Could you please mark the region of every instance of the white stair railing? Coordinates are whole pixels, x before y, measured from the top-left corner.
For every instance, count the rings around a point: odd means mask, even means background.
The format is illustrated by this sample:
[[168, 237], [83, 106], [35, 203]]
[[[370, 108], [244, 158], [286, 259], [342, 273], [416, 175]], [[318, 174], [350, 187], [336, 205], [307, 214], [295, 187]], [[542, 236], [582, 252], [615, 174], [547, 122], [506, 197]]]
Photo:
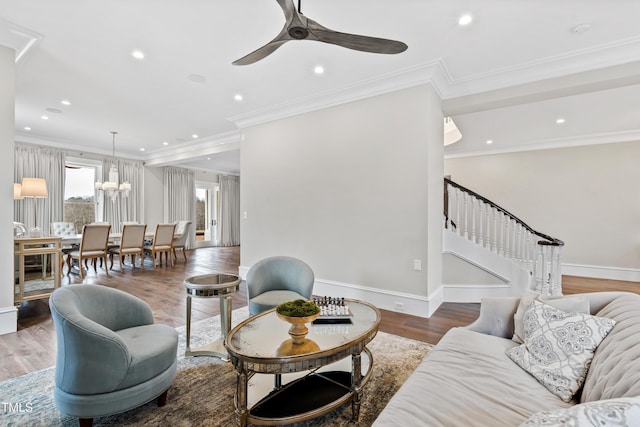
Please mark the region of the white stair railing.
[[445, 177], [444, 182], [444, 227], [460, 236], [473, 242], [496, 254], [512, 261], [530, 273], [534, 277], [533, 289], [545, 296], [562, 295], [561, 256], [564, 243], [560, 240], [538, 232], [507, 211], [491, 201]]

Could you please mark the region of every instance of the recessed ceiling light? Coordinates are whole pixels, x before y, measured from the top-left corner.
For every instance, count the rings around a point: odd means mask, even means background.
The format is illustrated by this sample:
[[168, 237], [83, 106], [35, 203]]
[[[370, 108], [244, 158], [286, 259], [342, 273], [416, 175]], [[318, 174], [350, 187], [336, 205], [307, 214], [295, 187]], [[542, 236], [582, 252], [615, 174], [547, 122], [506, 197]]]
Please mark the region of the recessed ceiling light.
[[210, 156], [209, 158], [208, 156], [207, 160], [211, 160]]
[[193, 134], [192, 137], [192, 138], [197, 139], [198, 137], [198, 135], [197, 134]]
[[161, 143], [165, 146], [168, 146], [169, 144], [169, 143], [165, 141], [166, 142]]
[[235, 94], [234, 96], [234, 100], [239, 102], [243, 100], [243, 95], [241, 94]]
[[319, 65], [314, 67], [314, 73], [318, 75], [324, 74], [325, 70], [323, 66]]
[[188, 76], [188, 80], [195, 83], [204, 83], [207, 81], [206, 77], [203, 76], [198, 74], [191, 74]]
[[61, 104], [66, 106], [70, 106], [71, 104], [72, 103], [68, 100], [65, 99], [61, 100]]
[[27, 126], [26, 125], [23, 129], [27, 131], [31, 131], [31, 127]]
[[145, 148], [141, 147], [139, 150], [139, 151], [144, 152], [145, 150]]
[[134, 58], [139, 59], [144, 59], [145, 56], [143, 52], [139, 50], [133, 50], [131, 54]]
[[465, 26], [471, 23], [473, 19], [471, 15], [467, 14], [465, 14], [460, 17], [458, 21], [458, 24], [462, 26]]
[[565, 119], [563, 118], [558, 118], [556, 121], [557, 124], [561, 124], [565, 123]]
[[576, 25], [571, 29], [572, 33], [579, 34], [585, 33], [591, 29], [591, 25], [587, 23], [582, 23], [577, 25]]
[[41, 118], [43, 120], [48, 120], [49, 118], [48, 116], [44, 115], [42, 115]]
[[493, 142], [493, 140], [488, 140], [487, 139], [486, 144], [492, 144]]

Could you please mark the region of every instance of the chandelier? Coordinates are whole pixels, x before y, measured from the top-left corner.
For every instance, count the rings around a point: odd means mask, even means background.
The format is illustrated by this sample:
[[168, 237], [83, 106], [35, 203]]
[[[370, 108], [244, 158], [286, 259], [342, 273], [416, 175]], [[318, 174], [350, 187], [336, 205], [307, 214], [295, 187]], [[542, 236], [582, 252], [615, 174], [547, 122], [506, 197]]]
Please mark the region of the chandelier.
[[127, 181], [119, 184], [119, 175], [116, 164], [115, 151], [115, 137], [117, 133], [116, 131], [111, 131], [113, 136], [112, 143], [113, 157], [109, 172], [109, 180], [104, 182], [98, 181], [95, 184], [95, 189], [99, 191], [103, 191], [105, 195], [111, 198], [114, 203], [120, 193], [124, 199], [128, 196], [131, 189], [131, 184]]

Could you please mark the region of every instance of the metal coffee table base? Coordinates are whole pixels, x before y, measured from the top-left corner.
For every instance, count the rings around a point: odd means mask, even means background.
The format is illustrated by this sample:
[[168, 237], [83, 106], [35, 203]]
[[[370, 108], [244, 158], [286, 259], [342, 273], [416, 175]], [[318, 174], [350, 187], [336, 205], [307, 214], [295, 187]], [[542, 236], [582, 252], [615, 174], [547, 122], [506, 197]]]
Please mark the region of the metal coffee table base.
[[[208, 356], [217, 357], [228, 362], [229, 356], [224, 345], [224, 340], [231, 328], [232, 304], [232, 295], [239, 290], [240, 278], [232, 275], [214, 274], [209, 275], [195, 276], [185, 279], [184, 284], [187, 290], [186, 313], [186, 344], [185, 357], [202, 356]], [[190, 345], [191, 331], [191, 323], [192, 297], [199, 298], [218, 298], [220, 305], [220, 317], [221, 337], [213, 342], [192, 349]]]
[[232, 297], [228, 296], [220, 299], [220, 315], [221, 337], [213, 342], [191, 349], [190, 345], [191, 313], [191, 303], [192, 298], [189, 294], [187, 297], [187, 319], [186, 346], [185, 357], [202, 356], [208, 356], [217, 357], [228, 362], [229, 357], [224, 344], [224, 339], [229, 331], [231, 323], [231, 305]]

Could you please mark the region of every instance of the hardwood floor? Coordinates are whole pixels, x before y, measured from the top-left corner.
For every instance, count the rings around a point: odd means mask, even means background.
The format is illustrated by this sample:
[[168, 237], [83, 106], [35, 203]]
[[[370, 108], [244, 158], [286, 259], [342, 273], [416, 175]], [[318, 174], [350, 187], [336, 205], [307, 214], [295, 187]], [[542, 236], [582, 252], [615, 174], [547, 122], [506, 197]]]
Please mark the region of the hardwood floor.
[[[97, 274], [91, 268], [85, 278], [85, 283], [102, 285], [126, 291], [143, 299], [151, 306], [156, 322], [178, 327], [185, 324], [186, 297], [182, 283], [189, 276], [207, 274], [215, 271], [237, 274], [239, 265], [239, 247], [221, 248], [204, 248], [187, 251], [188, 261], [179, 256], [175, 267], [163, 266], [153, 269], [150, 259], [145, 262], [145, 271], [126, 265], [121, 274], [116, 262], [108, 277], [99, 267]], [[0, 351], [3, 356], [0, 365], [0, 381], [55, 365], [56, 337], [47, 299], [24, 303], [18, 310], [18, 332], [0, 336]], [[430, 319], [383, 310], [380, 330], [413, 339], [436, 344], [450, 328], [468, 324], [475, 320], [479, 313], [479, 304], [444, 303]], [[564, 294], [612, 290], [639, 292], [639, 283], [564, 276], [563, 281]], [[219, 314], [219, 305], [217, 299], [193, 299], [192, 322]], [[246, 306], [246, 286], [243, 282], [239, 291], [233, 298], [233, 308]], [[62, 285], [81, 283], [78, 274], [71, 274], [63, 278]]]

